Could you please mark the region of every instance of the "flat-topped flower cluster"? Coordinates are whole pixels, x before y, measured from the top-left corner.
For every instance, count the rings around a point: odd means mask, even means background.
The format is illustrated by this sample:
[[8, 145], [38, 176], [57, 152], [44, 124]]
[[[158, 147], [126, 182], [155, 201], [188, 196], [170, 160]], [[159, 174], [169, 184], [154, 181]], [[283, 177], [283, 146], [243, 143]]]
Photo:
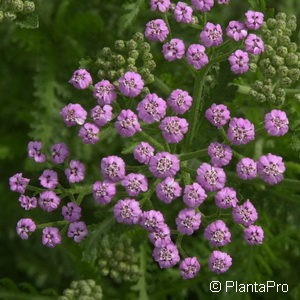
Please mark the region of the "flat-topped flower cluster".
[[[101, 129], [113, 122], [116, 130], [121, 136], [130, 137], [136, 135], [140, 142], [133, 148], [133, 155], [139, 164], [136, 170], [144, 170], [143, 165], [147, 167], [151, 175], [156, 179], [155, 186], [151, 187], [147, 177], [142, 172], [134, 173], [127, 172], [128, 167], [122, 157], [111, 155], [102, 158], [99, 167], [102, 180], [90, 184], [90, 190], [97, 204], [106, 205], [117, 199], [112, 211], [117, 222], [140, 226], [148, 232], [149, 240], [154, 245], [153, 258], [161, 268], [171, 268], [180, 262], [179, 269], [183, 279], [195, 278], [200, 269], [199, 257], [185, 257], [181, 260], [180, 246], [172, 241], [174, 234], [161, 211], [155, 210], [144, 210], [142, 201], [136, 199], [146, 193], [151, 202], [152, 193], [156, 194], [157, 199], [168, 205], [180, 197], [185, 207], [179, 211], [175, 220], [177, 236], [192, 235], [200, 229], [204, 215], [199, 210], [209, 196], [214, 196], [216, 208], [231, 209], [233, 221], [243, 227], [245, 242], [251, 245], [262, 244], [264, 237], [264, 232], [261, 226], [253, 224], [258, 220], [257, 210], [250, 200], [240, 203], [235, 190], [227, 184], [227, 175], [224, 168], [231, 162], [235, 155], [239, 160], [236, 166], [236, 177], [246, 181], [259, 177], [268, 184], [276, 184], [284, 179], [285, 166], [281, 157], [270, 153], [262, 156], [256, 161], [249, 157], [244, 157], [232, 148], [250, 143], [255, 139], [256, 132], [254, 124], [248, 119], [233, 117], [225, 104], [212, 104], [205, 112], [206, 119], [222, 134], [224, 142], [212, 141], [205, 150], [210, 158], [210, 163], [202, 162], [194, 173], [189, 169], [182, 158], [186, 154], [192, 154], [192, 158], [197, 156], [197, 151], [177, 154], [170, 150], [169, 144], [179, 144], [190, 131], [188, 118], [178, 117], [196, 109], [194, 103], [202, 99], [192, 97], [189, 92], [178, 88], [170, 92], [166, 100], [154, 93], [149, 93], [136, 105], [136, 111], [125, 109], [118, 112], [117, 100], [119, 96], [133, 98], [140, 96], [145, 84], [141, 75], [136, 72], [127, 71], [121, 76], [116, 84], [104, 79], [94, 85], [92, 75], [85, 69], [79, 69], [74, 72], [69, 82], [78, 90], [90, 89], [98, 103], [88, 113], [82, 105], [70, 103], [61, 109], [60, 113], [66, 126], [80, 126], [78, 134], [84, 143], [91, 144], [98, 142]], [[20, 193], [19, 201], [22, 208], [29, 210], [39, 206], [43, 211], [51, 212], [59, 208], [66, 189], [62, 185], [57, 172], [51, 169], [45, 169], [39, 177], [41, 188], [29, 186], [30, 179], [23, 177], [23, 173], [18, 173], [10, 178], [11, 190]], [[231, 21], [226, 30], [228, 37], [236, 41], [245, 39], [245, 51], [237, 50], [230, 57], [231, 69], [236, 73], [243, 73], [249, 69], [248, 53], [259, 55], [265, 49], [262, 40], [254, 34], [248, 34], [248, 30], [258, 30], [263, 22], [263, 13], [247, 11], [245, 22]], [[163, 56], [169, 61], [182, 58], [186, 54], [187, 62], [195, 68], [194, 73], [209, 63], [209, 59], [205, 52], [205, 47], [217, 46], [223, 43], [222, 29], [219, 24], [206, 23], [200, 35], [200, 39], [203, 44], [191, 45], [186, 52], [183, 41], [172, 39], [163, 45]], [[66, 144], [61, 143], [51, 146], [51, 155], [48, 159], [54, 166], [65, 163], [64, 174], [70, 184], [76, 184], [84, 181], [87, 170], [82, 162], [75, 160], [68, 161], [69, 151]], [[61, 209], [64, 220], [62, 224], [68, 225], [67, 235], [78, 243], [88, 235], [87, 225], [81, 219], [81, 196], [75, 201], [65, 203]], [[29, 235], [38, 228], [43, 229], [42, 241], [45, 246], [53, 247], [62, 242], [61, 233], [57, 227], [38, 225], [31, 219], [27, 218], [17, 222], [17, 231], [22, 239], [28, 239]], [[231, 242], [231, 233], [224, 220], [218, 219], [205, 226], [204, 235], [212, 247], [221, 247]], [[282, 136], [289, 131], [289, 122], [285, 112], [275, 109], [265, 114], [264, 127], [269, 136]], [[173, 8], [177, 22], [192, 23], [192, 8], [179, 1], [174, 8], [168, 0], [151, 0], [151, 9], [165, 13]], [[211, 254], [208, 263], [210, 270], [216, 273], [226, 272], [233, 263], [230, 254], [215, 249]], [[170, 29], [165, 21], [159, 19], [147, 23], [145, 35], [149, 40], [163, 41], [167, 39]], [[28, 156], [38, 163], [48, 161], [41, 142], [33, 141], [28, 144]], [[165, 147], [146, 133], [147, 124], [159, 123], [158, 127], [165, 142]], [[191, 2], [197, 10], [207, 11], [212, 8], [214, 1], [202, 1], [196, 0]], [[180, 173], [196, 176], [182, 182], [178, 179]], [[118, 192], [120, 185], [126, 192], [128, 197], [120, 199]], [[167, 116], [167, 107], [176, 115]], [[34, 191], [34, 196], [24, 195], [28, 191]], [[230, 1], [219, 1], [220, 5]], [[191, 119], [191, 125], [198, 121]]]

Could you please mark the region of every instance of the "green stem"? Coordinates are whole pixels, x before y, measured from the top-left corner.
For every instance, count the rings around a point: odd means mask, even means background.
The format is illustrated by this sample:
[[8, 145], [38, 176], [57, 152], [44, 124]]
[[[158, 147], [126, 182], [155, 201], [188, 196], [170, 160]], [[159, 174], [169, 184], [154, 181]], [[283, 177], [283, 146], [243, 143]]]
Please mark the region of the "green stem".
[[186, 166], [181, 164], [181, 170], [188, 173], [192, 176], [196, 176], [196, 170], [190, 169], [192, 168], [186, 167]]
[[178, 157], [181, 161], [185, 161], [193, 158], [196, 158], [205, 154], [206, 156], [207, 152], [207, 148], [206, 148], [192, 152], [188, 153], [185, 153], [177, 155]]
[[157, 87], [163, 94], [168, 95], [172, 92], [171, 88], [165, 84], [162, 80], [157, 77], [155, 77], [154, 85], [158, 86]]
[[238, 87], [238, 88], [237, 92], [241, 94], [248, 95], [251, 89], [251, 87], [250, 86], [235, 84], [234, 85]]
[[45, 223], [37, 225], [37, 229], [44, 229], [46, 227], [61, 226], [66, 225], [70, 222], [66, 221], [57, 221], [53, 222]]
[[300, 89], [285, 89], [287, 95], [288, 94], [300, 94]]
[[189, 120], [189, 127], [190, 125], [189, 131], [187, 137], [187, 146], [191, 145], [191, 143], [193, 140], [194, 136], [196, 132], [198, 118], [200, 115], [203, 107], [203, 103], [202, 94], [204, 83], [204, 78], [208, 72], [210, 68], [210, 65], [208, 65], [204, 67], [197, 73], [195, 80], [193, 96], [193, 103]]
[[144, 131], [140, 131], [139, 133], [140, 137], [148, 141], [153, 146], [157, 148], [157, 150], [163, 151], [164, 150], [164, 146], [161, 144], [155, 139], [151, 136], [149, 135]]
[[[190, 184], [191, 180], [191, 177], [189, 172], [183, 171], [182, 173], [183, 181], [185, 186]], [[185, 167], [187, 167], [187, 161], [183, 161], [185, 162], [182, 162], [182, 166]]]
[[[29, 185], [27, 185], [27, 189], [38, 193], [43, 192], [49, 190], [47, 189], [41, 188]], [[56, 193], [60, 194], [61, 193], [63, 192], [59, 189], [50, 189]]]
[[167, 13], [164, 13], [163, 15], [164, 21], [166, 22], [169, 32], [169, 36], [171, 40], [172, 38], [172, 33], [168, 18]]

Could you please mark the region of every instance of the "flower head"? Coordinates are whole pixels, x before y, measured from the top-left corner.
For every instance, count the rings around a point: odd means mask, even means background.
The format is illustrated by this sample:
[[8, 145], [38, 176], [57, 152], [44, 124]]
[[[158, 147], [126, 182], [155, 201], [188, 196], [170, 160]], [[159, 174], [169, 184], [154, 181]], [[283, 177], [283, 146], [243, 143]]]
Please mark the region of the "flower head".
[[237, 21], [230, 21], [226, 29], [226, 32], [227, 36], [237, 41], [241, 40], [247, 36], [248, 32], [247, 33], [247, 29], [244, 24], [244, 23]]
[[179, 184], [172, 177], [168, 177], [163, 180], [163, 181], [156, 185], [156, 194], [159, 199], [165, 203], [169, 204], [170, 203], [177, 198], [181, 196], [181, 192], [182, 190]]
[[187, 62], [191, 65], [197, 70], [201, 69], [201, 68], [207, 64], [208, 64], [208, 57], [205, 52], [205, 48], [203, 45], [197, 44], [193, 44], [189, 46], [189, 47], [186, 54], [187, 58]]
[[159, 228], [165, 224], [164, 219], [164, 217], [160, 211], [151, 210], [149, 211], [145, 211], [141, 214], [139, 224], [145, 229], [151, 232], [157, 231]]
[[158, 41], [163, 42], [167, 37], [169, 33], [169, 30], [166, 23], [161, 19], [158, 19], [150, 21], [146, 24], [145, 35], [145, 36], [148, 40], [153, 41]]
[[163, 13], [165, 13], [169, 9], [171, 4], [170, 1], [171, 0], [150, 0], [150, 7], [151, 11], [157, 11], [157, 10]]
[[45, 227], [42, 232], [42, 241], [43, 245], [48, 247], [52, 248], [61, 243], [61, 236], [59, 232], [59, 229], [55, 227]]
[[217, 46], [223, 43], [223, 34], [222, 30], [221, 25], [218, 24], [216, 25], [212, 23], [208, 22], [205, 26], [203, 30], [200, 34], [200, 39], [202, 43], [203, 43], [205, 47]]
[[141, 142], [141, 143], [137, 145], [134, 149], [133, 154], [135, 159], [139, 162], [143, 164], [149, 164], [150, 158], [155, 155], [154, 154], [155, 149], [148, 143], [146, 142]]
[[255, 55], [260, 55], [265, 50], [264, 45], [264, 43], [260, 37], [254, 34], [249, 34], [246, 39], [245, 42], [245, 48], [247, 52], [252, 54]]
[[116, 100], [117, 96], [115, 89], [115, 86], [107, 80], [101, 80], [101, 81], [95, 84], [94, 87], [93, 96], [97, 99], [98, 103], [102, 106], [109, 104], [110, 104]]
[[110, 203], [113, 197], [115, 196], [116, 192], [116, 187], [115, 183], [106, 180], [104, 181], [98, 181], [93, 184], [93, 196], [96, 203], [102, 204], [106, 204]]
[[201, 222], [201, 213], [196, 212], [193, 208], [185, 208], [180, 211], [176, 219], [177, 228], [180, 233], [187, 235], [191, 235], [196, 231], [199, 229]]
[[261, 226], [255, 225], [250, 225], [250, 226], [244, 229], [244, 239], [248, 244], [253, 245], [258, 244], [262, 244], [263, 242], [264, 236], [264, 232]]
[[167, 100], [167, 103], [170, 108], [177, 114], [183, 114], [189, 110], [192, 105], [192, 101], [193, 101], [192, 97], [190, 96], [188, 92], [180, 89], [177, 89], [172, 91]]
[[43, 211], [51, 212], [58, 208], [59, 205], [61, 201], [60, 197], [54, 192], [52, 191], [45, 191], [39, 194], [39, 205]]
[[236, 192], [233, 188], [227, 187], [225, 187], [223, 188], [215, 194], [215, 202], [217, 206], [224, 209], [229, 208], [233, 208], [237, 206], [238, 201], [237, 197]]
[[218, 4], [223, 5], [223, 4], [227, 4], [231, 1], [229, 0], [218, 0]]
[[42, 153], [42, 143], [37, 141], [32, 141], [28, 143], [28, 155], [29, 157], [34, 159], [35, 162], [40, 163], [44, 162], [46, 161], [46, 157], [45, 154]]
[[249, 56], [247, 52], [241, 50], [237, 50], [231, 54], [228, 59], [229, 62], [231, 66], [231, 71], [237, 74], [241, 74], [247, 72], [249, 69]]
[[30, 210], [37, 207], [37, 201], [36, 197], [31, 197], [23, 195], [20, 195], [19, 199], [18, 200], [20, 204], [21, 207], [26, 210]]
[[151, 242], [156, 247], [160, 246], [163, 243], [171, 243], [170, 229], [169, 228], [166, 224], [163, 224], [159, 226], [153, 231], [149, 232], [149, 235], [148, 235]]
[[146, 192], [148, 189], [148, 182], [146, 177], [142, 174], [139, 174], [131, 173], [127, 175], [126, 175], [122, 181], [121, 180], [121, 185], [125, 188], [128, 195], [134, 197], [138, 196], [140, 193], [141, 192]]
[[207, 12], [211, 10], [214, 5], [214, 0], [192, 0], [192, 5], [197, 9], [195, 10], [199, 10], [203, 12]]
[[88, 231], [87, 227], [85, 223], [81, 221], [77, 222], [74, 222], [69, 225], [67, 235], [68, 237], [73, 238], [73, 240], [77, 243], [78, 243], [88, 235]]
[[112, 110], [112, 106], [108, 105], [105, 105], [102, 107], [98, 105], [97, 104], [91, 111], [90, 115], [96, 125], [100, 127], [104, 126], [109, 122], [112, 120], [113, 115]]
[[36, 229], [36, 225], [35, 223], [32, 219], [28, 218], [22, 218], [24, 219], [20, 219], [17, 224], [16, 229], [17, 234], [19, 235], [22, 240], [27, 240], [29, 237], [30, 233], [34, 232]]
[[198, 257], [187, 257], [181, 262], [179, 267], [181, 275], [183, 279], [190, 279], [196, 277], [200, 270], [200, 264], [197, 258]]
[[125, 163], [123, 159], [117, 156], [110, 156], [102, 158], [101, 163], [101, 173], [104, 178], [108, 180], [113, 182], [117, 182], [123, 179], [125, 175]]
[[91, 123], [85, 123], [80, 129], [78, 135], [78, 136], [82, 138], [82, 142], [86, 144], [94, 144], [98, 142], [99, 141], [99, 137], [98, 135], [100, 131], [98, 127], [98, 126], [95, 125]]
[[216, 105], [218, 104], [212, 104], [212, 106], [206, 110], [205, 115], [205, 116], [210, 123], [215, 126], [219, 128], [223, 126], [227, 123], [230, 118], [230, 112], [226, 106], [222, 104]]
[[51, 148], [51, 159], [54, 164], [62, 164], [69, 155], [69, 151], [67, 145], [64, 143], [57, 143], [59, 144], [54, 144]]
[[229, 164], [232, 158], [233, 153], [231, 148], [227, 145], [218, 143], [219, 142], [214, 142], [210, 144], [208, 148], [208, 153], [211, 158], [211, 162], [213, 166], [220, 167], [225, 166]]
[[205, 163], [202, 163], [197, 170], [197, 180], [200, 185], [207, 191], [211, 192], [216, 191], [223, 188], [226, 182], [226, 175], [223, 169], [222, 168], [214, 167], [209, 164]]
[[85, 89], [89, 87], [92, 83], [92, 78], [90, 74], [87, 70], [83, 69], [79, 69], [74, 72], [69, 82], [71, 84], [77, 89]]
[[44, 170], [42, 174], [39, 178], [39, 179], [41, 186], [46, 187], [44, 188], [52, 189], [56, 188], [56, 187], [58, 183], [58, 179], [57, 172], [56, 172], [52, 170], [47, 169], [45, 170]]
[[168, 143], [177, 143], [181, 141], [184, 137], [184, 134], [186, 134], [188, 130], [189, 123], [185, 119], [174, 116], [172, 117], [167, 117], [162, 120], [160, 126], [159, 124], [159, 128], [162, 130], [162, 134], [165, 139]]
[[10, 190], [16, 192], [21, 193], [21, 194], [25, 193], [28, 183], [29, 185], [30, 179], [23, 177], [23, 174], [21, 173], [16, 173], [16, 174], [9, 178]]
[[152, 174], [156, 177], [159, 178], [174, 177], [179, 170], [180, 168], [180, 162], [178, 158], [174, 155], [167, 152], [160, 152], [151, 157], [149, 164], [149, 169]]
[[145, 123], [149, 124], [160, 121], [165, 115], [166, 113], [167, 106], [165, 101], [154, 93], [153, 94], [149, 94], [138, 104], [137, 109], [139, 118], [143, 120]]
[[220, 251], [216, 250], [212, 252], [210, 257], [209, 260], [209, 267], [211, 271], [219, 274], [222, 273], [226, 272], [231, 266], [232, 264], [232, 260], [231, 256], [224, 252], [222, 252]]
[[62, 117], [67, 127], [68, 126], [69, 127], [77, 125], [83, 125], [87, 117], [87, 113], [83, 107], [79, 104], [73, 104], [71, 103], [61, 109], [60, 114]]
[[132, 111], [128, 109], [126, 110], [122, 110], [117, 118], [117, 120], [115, 123], [115, 127], [119, 134], [123, 136], [130, 137], [134, 135], [138, 132], [142, 130], [138, 121], [138, 118], [136, 114]]
[[115, 218], [116, 218], [117, 222], [121, 223], [130, 224], [137, 224], [139, 221], [142, 214], [142, 211], [140, 207], [139, 202], [133, 199], [128, 198], [123, 200], [119, 200], [115, 205], [113, 210]]
[[144, 85], [144, 82], [140, 74], [135, 72], [127, 72], [118, 80], [119, 84], [119, 89], [122, 94], [129, 97], [135, 97], [139, 95], [143, 89]]
[[185, 3], [183, 2], [178, 2], [174, 10], [174, 16], [177, 22], [186, 23], [191, 23], [193, 19], [193, 9]]
[[229, 141], [233, 144], [237, 145], [246, 144], [255, 139], [255, 130], [254, 126], [249, 120], [241, 118], [232, 118], [229, 124], [229, 126], [227, 134]]
[[79, 220], [81, 217], [81, 207], [77, 204], [73, 202], [70, 202], [68, 203], [62, 207], [62, 214], [64, 218], [64, 220], [71, 222], [73, 222]]
[[258, 216], [256, 209], [250, 201], [251, 200], [246, 200], [242, 205], [238, 205], [235, 207], [234, 207], [232, 212], [233, 220], [237, 223], [241, 224], [247, 227], [251, 225], [257, 220]]
[[70, 184], [71, 183], [75, 183], [83, 181], [85, 177], [85, 165], [79, 161], [75, 160], [71, 160], [69, 164], [69, 169], [68, 167], [65, 171], [65, 174]]
[[246, 19], [245, 26], [246, 24], [247, 28], [254, 30], [258, 30], [262, 25], [264, 21], [264, 15], [263, 13], [249, 10], [245, 13]]
[[261, 156], [257, 162], [257, 170], [260, 177], [266, 182], [270, 184], [276, 184], [283, 180], [284, 178], [283, 174], [285, 171], [285, 165], [283, 161], [282, 157], [274, 155], [270, 153], [269, 154]]
[[288, 132], [289, 128], [289, 121], [285, 112], [283, 111], [275, 109], [265, 115], [264, 126], [268, 134], [274, 136], [282, 136], [286, 134]]
[[244, 180], [254, 179], [257, 175], [257, 164], [253, 159], [249, 158], [242, 158], [238, 163], [236, 167], [237, 173], [240, 178]]
[[172, 243], [164, 242], [166, 243], [162, 243], [159, 247], [155, 247], [153, 251], [153, 257], [155, 261], [159, 263], [160, 268], [169, 268], [175, 266], [180, 260], [180, 258], [178, 250], [176, 246]]
[[168, 61], [173, 61], [177, 59], [181, 59], [184, 56], [185, 52], [185, 46], [184, 42], [180, 39], [176, 39], [174, 38], [164, 44], [163, 47], [162, 54], [163, 52], [164, 58]]
[[225, 223], [221, 220], [217, 220], [209, 224], [205, 229], [204, 233], [204, 237], [209, 241], [211, 245], [217, 247], [226, 245], [226, 244], [230, 243], [231, 239], [231, 234]]
[[186, 205], [191, 208], [195, 208], [201, 205], [207, 197], [207, 194], [206, 194], [204, 189], [197, 183], [193, 183], [193, 184], [185, 186], [183, 196], [183, 200]]

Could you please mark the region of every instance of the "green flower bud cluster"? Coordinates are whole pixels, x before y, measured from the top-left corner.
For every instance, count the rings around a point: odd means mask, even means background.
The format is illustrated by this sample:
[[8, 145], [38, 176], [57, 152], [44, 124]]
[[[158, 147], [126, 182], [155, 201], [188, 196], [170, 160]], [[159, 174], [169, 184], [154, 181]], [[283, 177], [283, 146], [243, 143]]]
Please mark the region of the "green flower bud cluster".
[[[127, 41], [121, 40], [115, 41], [114, 49], [109, 48], [107, 47], [103, 48], [98, 58], [96, 59], [95, 64], [98, 70], [98, 75], [99, 79], [107, 79], [113, 82], [117, 80], [127, 71], [137, 72], [141, 74], [146, 84], [151, 84], [154, 80], [154, 76], [151, 72], [156, 68], [156, 64], [150, 51], [150, 44], [144, 41], [144, 37], [142, 33], [136, 32], [131, 39]], [[143, 92], [146, 93], [146, 90]]]
[[16, 20], [19, 16], [33, 13], [35, 10], [35, 4], [33, 1], [23, 0], [0, 0], [0, 22], [6, 21], [10, 22]]
[[279, 13], [273, 18], [269, 18], [263, 26], [261, 32], [262, 38], [265, 44], [265, 51], [261, 56], [257, 63], [252, 63], [250, 67], [251, 71], [260, 70], [266, 80], [260, 81], [256, 81], [252, 87], [250, 93], [257, 101], [262, 102], [266, 101], [275, 104], [280, 105], [284, 103], [286, 94], [285, 89], [289, 87], [299, 80], [300, 76], [300, 52], [297, 51], [297, 44], [291, 41], [291, 36], [296, 29], [297, 25], [296, 16], [292, 15], [288, 16], [284, 13]]
[[103, 296], [102, 291], [101, 285], [97, 285], [95, 281], [91, 279], [86, 280], [73, 281], [70, 286], [70, 287], [63, 291], [63, 295], [58, 298], [58, 300], [101, 300]]
[[99, 258], [97, 262], [98, 268], [101, 275], [110, 277], [112, 280], [118, 283], [125, 282], [136, 282], [140, 276], [140, 272], [138, 262], [138, 258], [135, 250], [132, 245], [131, 240], [126, 238], [121, 240], [114, 237], [110, 237], [109, 241], [105, 245], [101, 245], [98, 256]]

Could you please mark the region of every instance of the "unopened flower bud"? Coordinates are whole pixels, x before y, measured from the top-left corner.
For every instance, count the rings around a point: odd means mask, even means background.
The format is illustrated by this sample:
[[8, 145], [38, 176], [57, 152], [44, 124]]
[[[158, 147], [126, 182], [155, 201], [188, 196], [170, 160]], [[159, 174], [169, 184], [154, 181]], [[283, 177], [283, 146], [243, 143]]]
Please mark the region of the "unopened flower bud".
[[276, 69], [272, 66], [271, 65], [267, 67], [268, 68], [263, 69], [263, 71], [266, 77], [270, 77], [269, 78], [274, 76], [276, 73]]
[[125, 44], [124, 40], [116, 40], [114, 44], [116, 50], [117, 50], [121, 51], [125, 49]]
[[296, 43], [293, 42], [291, 43], [286, 47], [288, 47], [288, 51], [292, 53], [295, 53], [296, 52], [298, 47]]
[[274, 102], [278, 105], [283, 105], [285, 101], [285, 97], [277, 97], [276, 102]]
[[0, 11], [0, 22], [2, 22], [4, 18], [4, 16], [3, 11]]
[[262, 29], [262, 35], [265, 40], [268, 40], [273, 34], [271, 30], [267, 29]]
[[275, 53], [276, 53], [274, 49], [271, 45], [267, 44], [265, 46], [265, 50], [268, 55], [270, 56], [271, 55], [275, 55]]
[[287, 46], [291, 43], [289, 42], [291, 42], [289, 37], [287, 36], [280, 36], [278, 39], [278, 45]]
[[276, 46], [278, 41], [277, 37], [273, 35], [272, 37], [271, 35], [271, 37], [267, 39], [267, 42], [273, 47], [275, 47]]
[[125, 72], [125, 69], [123, 68], [119, 69], [116, 71], [116, 77], [118, 78], [122, 77]]
[[133, 40], [139, 43], [144, 41], [144, 35], [140, 32], [136, 32], [133, 36]]
[[145, 62], [145, 67], [149, 69], [150, 70], [154, 70], [156, 68], [156, 64], [154, 60], [150, 60]]
[[288, 51], [287, 47], [281, 46], [279, 47], [278, 47], [276, 51], [279, 56], [284, 57], [288, 54]]
[[95, 62], [96, 67], [103, 67], [105, 65], [105, 61], [101, 58], [97, 58]]
[[103, 276], [107, 276], [109, 273], [109, 269], [105, 268], [101, 268], [100, 271]]
[[153, 60], [151, 59], [153, 59], [153, 55], [150, 53], [145, 53], [142, 57], [143, 61]]
[[192, 18], [192, 24], [198, 24], [199, 22], [199, 21], [198, 17], [194, 16]]
[[286, 95], [286, 93], [284, 89], [280, 88], [276, 88], [274, 91], [274, 92], [277, 98], [278, 97], [285, 97]]
[[279, 83], [281, 87], [285, 88], [289, 87], [292, 83], [292, 82], [291, 78], [287, 77], [283, 77], [280, 81]]
[[130, 65], [132, 64], [128, 65], [127, 70], [131, 72], [137, 72], [137, 67], [134, 65]]
[[277, 24], [277, 23], [276, 19], [272, 18], [269, 18], [266, 23], [269, 29], [273, 29], [276, 28]]
[[131, 50], [128, 55], [129, 55], [130, 58], [137, 59], [139, 56], [139, 52], [136, 50]]
[[265, 95], [264, 95], [260, 93], [258, 93], [258, 95], [256, 97], [257, 101], [260, 102], [265, 102], [266, 100], [266, 99]]
[[104, 64], [103, 69], [106, 71], [110, 70], [112, 67], [112, 63], [110, 61], [106, 61]]
[[112, 54], [112, 52], [110, 48], [108, 47], [104, 47], [101, 52], [102, 55], [106, 58], [110, 58]]
[[155, 79], [153, 74], [151, 74], [145, 77], [145, 82], [146, 84], [150, 84], [154, 82]]
[[4, 20], [9, 21], [13, 21], [17, 18], [16, 14], [9, 12], [5, 12], [4, 15]]
[[101, 69], [99, 69], [97, 75], [99, 79], [101, 79], [105, 77], [105, 71]]
[[289, 53], [286, 57], [285, 59], [286, 63], [287, 66], [291, 66], [296, 64], [298, 61], [298, 56], [294, 53]]
[[117, 74], [118, 73], [114, 70], [110, 70], [107, 72], [107, 76], [109, 80], [114, 80], [116, 78]]
[[281, 66], [284, 65], [285, 60], [284, 59], [284, 58], [277, 55], [276, 55], [272, 57], [272, 61], [273, 65], [277, 66]]
[[134, 40], [132, 39], [126, 42], [126, 48], [129, 50], [135, 50], [137, 47], [137, 42]]
[[297, 68], [292, 68], [291, 70], [290, 68], [288, 75], [292, 80], [294, 82], [299, 80], [300, 76], [300, 70]]
[[269, 58], [264, 58], [266, 59], [263, 59], [259, 62], [260, 66], [260, 67], [265, 68], [269, 67], [271, 64], [271, 62]]
[[252, 89], [250, 89], [249, 94], [251, 97], [256, 98], [257, 98], [258, 92], [256, 90]]
[[276, 103], [277, 99], [276, 95], [274, 94], [270, 94], [272, 95], [269, 95], [267, 99], [268, 99], [268, 101], [272, 103]]
[[292, 31], [291, 29], [287, 28], [283, 31], [284, 35], [289, 36], [291, 36], [293, 32]]
[[289, 70], [287, 66], [281, 66], [280, 68], [279, 66], [278, 72], [279, 76], [284, 77], [288, 75]]
[[147, 42], [143, 42], [140, 46], [140, 48], [139, 46], [141, 52], [144, 53], [149, 53], [151, 49], [151, 47], [149, 43]]
[[276, 25], [275, 30], [278, 28], [284, 30], [286, 27], [286, 22], [284, 20], [280, 19], [278, 20], [277, 21], [277, 27]]
[[117, 55], [115, 60], [115, 64], [119, 67], [125, 64], [126, 62], [125, 58], [123, 57], [125, 56], [123, 56], [119, 54], [120, 55]]
[[287, 18], [287, 16], [284, 12], [281, 12], [277, 13], [275, 17], [276, 17], [277, 20], [284, 20], [284, 22]]
[[253, 85], [254, 89], [257, 91], [263, 91], [264, 87], [264, 85], [262, 81], [256, 80], [254, 84]]
[[144, 97], [150, 93], [150, 91], [148, 87], [144, 87], [142, 91], [141, 96]]
[[133, 58], [129, 57], [128, 59], [127, 57], [127, 63], [130, 65], [135, 65], [136, 64], [136, 60]]
[[21, 0], [12, 0], [9, 2], [10, 6], [10, 11], [13, 12], [22, 12], [24, 7], [23, 1]]
[[24, 1], [24, 5], [23, 12], [25, 14], [29, 14], [34, 12], [35, 10], [35, 3], [32, 1]]
[[143, 77], [146, 76], [150, 75], [151, 73], [151, 71], [147, 68], [141, 68], [139, 71], [139, 72]]

